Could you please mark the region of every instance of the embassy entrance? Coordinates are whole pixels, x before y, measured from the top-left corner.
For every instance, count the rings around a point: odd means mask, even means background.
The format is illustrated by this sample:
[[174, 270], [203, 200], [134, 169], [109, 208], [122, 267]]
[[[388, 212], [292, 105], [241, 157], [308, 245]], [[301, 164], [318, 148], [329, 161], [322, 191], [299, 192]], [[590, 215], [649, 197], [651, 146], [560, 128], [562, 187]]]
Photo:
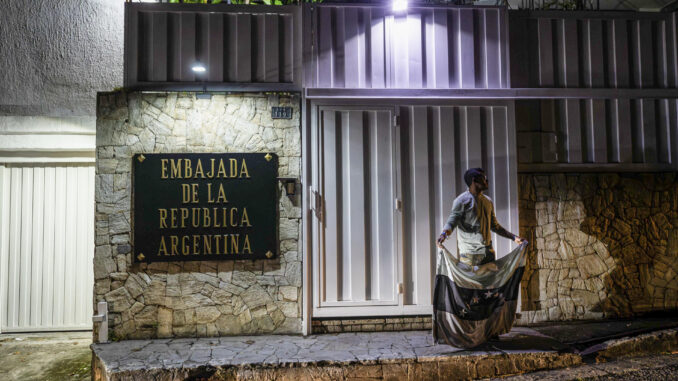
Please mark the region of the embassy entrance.
[[[511, 124], [514, 103], [501, 101], [479, 103], [459, 101], [449, 101], [422, 105], [406, 100], [386, 106], [373, 101], [364, 101], [375, 106], [356, 106], [355, 102], [342, 104], [335, 101], [313, 100], [309, 108], [312, 124], [309, 132], [312, 170], [309, 174], [312, 240], [312, 318], [341, 318], [377, 316], [427, 315], [431, 313], [432, 286], [435, 269], [435, 239], [441, 230], [454, 198], [467, 189], [461, 176], [468, 167], [484, 167], [491, 185], [487, 193], [494, 201], [498, 220], [509, 230], [518, 230], [517, 194], [515, 151], [515, 138]], [[497, 255], [508, 253], [513, 246], [510, 241], [492, 236]], [[457, 247], [454, 234], [446, 245], [451, 248]]]

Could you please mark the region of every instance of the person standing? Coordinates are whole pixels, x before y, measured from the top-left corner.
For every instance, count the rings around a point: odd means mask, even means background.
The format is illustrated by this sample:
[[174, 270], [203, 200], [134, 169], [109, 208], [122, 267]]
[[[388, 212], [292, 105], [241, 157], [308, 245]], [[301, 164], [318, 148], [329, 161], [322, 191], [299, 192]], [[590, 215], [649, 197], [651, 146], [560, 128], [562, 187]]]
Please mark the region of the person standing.
[[[446, 344], [460, 348], [473, 348], [504, 333], [509, 332], [515, 319], [521, 280], [524, 271], [527, 241], [503, 228], [496, 219], [492, 200], [482, 193], [488, 189], [488, 181], [482, 168], [471, 168], [465, 172], [464, 179], [469, 189], [455, 199], [448, 219], [436, 243], [439, 248], [433, 300], [433, 335], [435, 343]], [[491, 237], [491, 231], [514, 241], [520, 245], [501, 258], [496, 260]], [[442, 244], [456, 228], [458, 249], [454, 255]]]
[[488, 180], [483, 168], [471, 168], [464, 173], [464, 180], [468, 187], [467, 191], [458, 196], [454, 201], [449, 217], [437, 241], [437, 246], [441, 249], [443, 243], [450, 235], [455, 228], [457, 229], [457, 243], [461, 262], [473, 266], [492, 262], [497, 258], [492, 245], [491, 232], [494, 232], [503, 237], [514, 240], [518, 244], [522, 244], [524, 239], [508, 231], [500, 225], [496, 218], [492, 200], [482, 193], [488, 189]]

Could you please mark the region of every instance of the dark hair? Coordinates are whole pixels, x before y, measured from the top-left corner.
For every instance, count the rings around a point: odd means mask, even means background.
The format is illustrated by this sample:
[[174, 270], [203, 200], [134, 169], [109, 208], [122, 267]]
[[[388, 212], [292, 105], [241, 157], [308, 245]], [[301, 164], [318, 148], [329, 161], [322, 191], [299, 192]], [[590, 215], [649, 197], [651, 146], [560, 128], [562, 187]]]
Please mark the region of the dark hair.
[[482, 168], [469, 168], [464, 174], [464, 180], [466, 184], [470, 187], [473, 181], [478, 178], [484, 176], [485, 172]]

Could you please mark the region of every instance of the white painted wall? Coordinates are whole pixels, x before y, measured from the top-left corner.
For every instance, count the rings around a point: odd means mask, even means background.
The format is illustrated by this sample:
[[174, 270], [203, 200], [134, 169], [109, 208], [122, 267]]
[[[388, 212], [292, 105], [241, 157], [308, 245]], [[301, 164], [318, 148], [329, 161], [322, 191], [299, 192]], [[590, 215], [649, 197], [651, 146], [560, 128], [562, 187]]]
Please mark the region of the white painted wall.
[[44, 0], [3, 0], [0, 15], [0, 104], [0, 162], [17, 161], [17, 152], [24, 152], [26, 157], [47, 156], [49, 151], [68, 152], [94, 151], [94, 143], [96, 106], [96, 93], [122, 86], [123, 58], [123, 12], [124, 0], [66, 0], [62, 1]]
[[3, 0], [0, 15], [0, 90], [0, 115], [45, 116], [59, 117], [70, 116], [95, 116], [95, 97], [97, 91], [107, 91], [122, 85], [123, 59], [123, 10], [124, 0]]
[[123, 68], [124, 0], [2, 0], [0, 11], [0, 135], [0, 262], [0, 331], [24, 331], [91, 328], [92, 270], [94, 212], [93, 208], [94, 160], [96, 121], [96, 93], [122, 86]]

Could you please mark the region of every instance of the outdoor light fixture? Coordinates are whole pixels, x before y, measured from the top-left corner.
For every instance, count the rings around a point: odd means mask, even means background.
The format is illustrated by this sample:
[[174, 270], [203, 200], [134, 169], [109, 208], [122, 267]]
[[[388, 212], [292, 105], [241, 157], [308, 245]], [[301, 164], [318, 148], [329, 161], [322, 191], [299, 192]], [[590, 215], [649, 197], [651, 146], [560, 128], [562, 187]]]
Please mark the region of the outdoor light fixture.
[[191, 67], [192, 71], [198, 74], [204, 73], [207, 71], [206, 67], [202, 64], [198, 62]]
[[279, 180], [283, 185], [287, 196], [294, 196], [296, 193], [296, 178], [288, 178], [280, 177]]
[[405, 11], [408, 7], [408, 1], [406, 0], [393, 0], [392, 6], [392, 10], [395, 12], [400, 12]]

